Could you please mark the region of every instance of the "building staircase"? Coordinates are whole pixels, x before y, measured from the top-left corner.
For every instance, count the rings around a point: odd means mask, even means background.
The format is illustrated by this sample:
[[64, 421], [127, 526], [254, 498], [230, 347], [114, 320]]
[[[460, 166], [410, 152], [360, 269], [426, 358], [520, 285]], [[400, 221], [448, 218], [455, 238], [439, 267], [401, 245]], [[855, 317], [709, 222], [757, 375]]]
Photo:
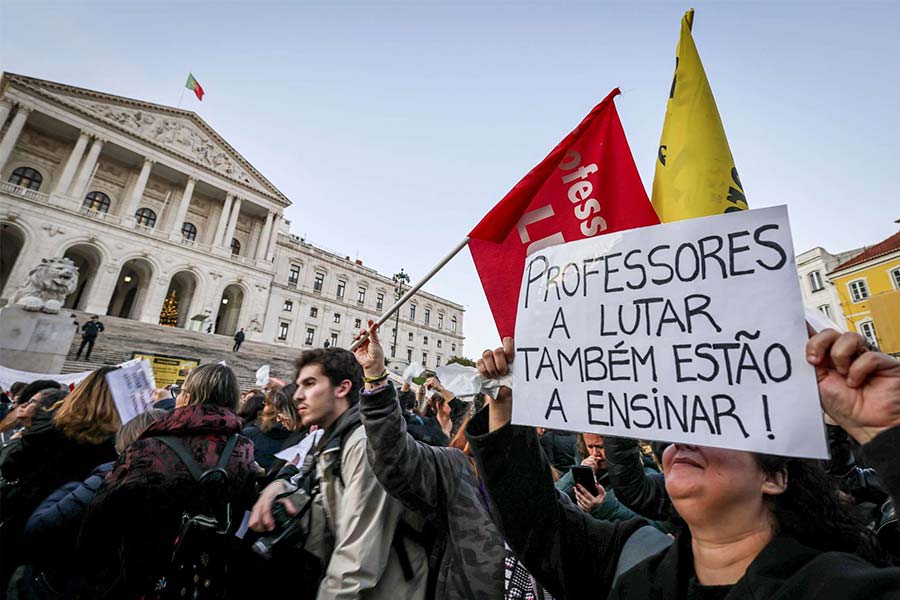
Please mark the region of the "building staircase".
[[[109, 365], [114, 365], [131, 359], [134, 352], [158, 355], [166, 355], [199, 360], [200, 364], [214, 363], [223, 360], [235, 371], [242, 390], [255, 386], [255, 371], [262, 365], [269, 364], [271, 376], [288, 381], [294, 375], [293, 360], [300, 355], [300, 349], [259, 342], [245, 341], [237, 353], [232, 352], [233, 340], [230, 336], [202, 333], [179, 328], [148, 324], [133, 320], [106, 316], [101, 316], [105, 330], [98, 337], [93, 349], [90, 361], [75, 358], [81, 342], [81, 334], [75, 336], [62, 371], [66, 373], [86, 371]], [[92, 315], [76, 311], [70, 311], [82, 326]]]

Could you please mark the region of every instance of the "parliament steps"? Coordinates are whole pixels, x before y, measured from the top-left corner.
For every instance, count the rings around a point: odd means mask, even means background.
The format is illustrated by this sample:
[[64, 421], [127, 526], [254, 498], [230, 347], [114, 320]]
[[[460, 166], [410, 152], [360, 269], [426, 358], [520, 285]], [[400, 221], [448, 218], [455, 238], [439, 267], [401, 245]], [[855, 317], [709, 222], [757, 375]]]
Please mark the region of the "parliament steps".
[[[62, 371], [66, 373], [80, 372], [123, 362], [132, 358], [132, 352], [160, 355], [167, 355], [200, 360], [201, 364], [213, 363], [223, 360], [235, 371], [242, 390], [255, 386], [255, 371], [261, 366], [267, 364], [271, 366], [271, 375], [287, 381], [293, 376], [293, 361], [302, 350], [264, 343], [245, 341], [237, 353], [232, 352], [233, 339], [229, 336], [201, 333], [178, 328], [149, 324], [127, 319], [105, 316], [100, 319], [106, 329], [99, 336], [92, 352], [90, 361], [75, 358], [82, 339], [80, 333], [75, 336]], [[71, 310], [82, 326], [92, 315]]]

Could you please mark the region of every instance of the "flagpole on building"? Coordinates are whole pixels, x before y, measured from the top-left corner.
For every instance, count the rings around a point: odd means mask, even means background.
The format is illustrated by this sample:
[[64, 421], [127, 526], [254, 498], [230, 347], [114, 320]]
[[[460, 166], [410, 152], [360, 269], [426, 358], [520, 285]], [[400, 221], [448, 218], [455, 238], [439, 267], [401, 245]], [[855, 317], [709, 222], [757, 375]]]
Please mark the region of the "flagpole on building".
[[177, 108], [179, 108], [180, 110], [181, 105], [185, 91], [186, 88], [184, 87], [183, 86], [181, 92], [177, 106]]
[[[437, 264], [424, 276], [418, 281], [383, 314], [379, 318], [375, 324], [380, 326], [402, 307], [403, 304], [408, 300], [469, 243], [470, 237], [465, 237]], [[367, 338], [367, 334], [357, 340], [350, 346], [349, 350], [353, 351]]]

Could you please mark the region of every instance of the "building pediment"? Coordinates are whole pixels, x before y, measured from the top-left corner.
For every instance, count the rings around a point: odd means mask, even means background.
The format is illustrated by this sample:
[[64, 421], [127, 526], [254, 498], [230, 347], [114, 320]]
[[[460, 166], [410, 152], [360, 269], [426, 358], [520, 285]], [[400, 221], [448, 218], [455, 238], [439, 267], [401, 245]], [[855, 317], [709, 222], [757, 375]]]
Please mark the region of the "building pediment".
[[12, 81], [70, 108], [74, 109], [112, 127], [123, 131], [143, 141], [171, 152], [217, 174], [225, 177], [264, 194], [275, 197], [287, 202], [287, 198], [195, 113], [51, 82], [15, 75], [9, 75]]

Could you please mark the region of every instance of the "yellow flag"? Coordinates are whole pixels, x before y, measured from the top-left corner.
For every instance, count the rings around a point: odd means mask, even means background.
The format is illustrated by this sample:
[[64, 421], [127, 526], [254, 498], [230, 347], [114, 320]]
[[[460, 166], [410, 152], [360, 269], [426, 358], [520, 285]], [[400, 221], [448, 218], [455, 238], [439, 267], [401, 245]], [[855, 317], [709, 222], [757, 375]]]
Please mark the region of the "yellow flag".
[[658, 154], [652, 192], [652, 203], [661, 221], [669, 222], [742, 210], [748, 207], [714, 98], [691, 33], [694, 10], [690, 9], [683, 17], [679, 42], [676, 51], [676, 62]]

